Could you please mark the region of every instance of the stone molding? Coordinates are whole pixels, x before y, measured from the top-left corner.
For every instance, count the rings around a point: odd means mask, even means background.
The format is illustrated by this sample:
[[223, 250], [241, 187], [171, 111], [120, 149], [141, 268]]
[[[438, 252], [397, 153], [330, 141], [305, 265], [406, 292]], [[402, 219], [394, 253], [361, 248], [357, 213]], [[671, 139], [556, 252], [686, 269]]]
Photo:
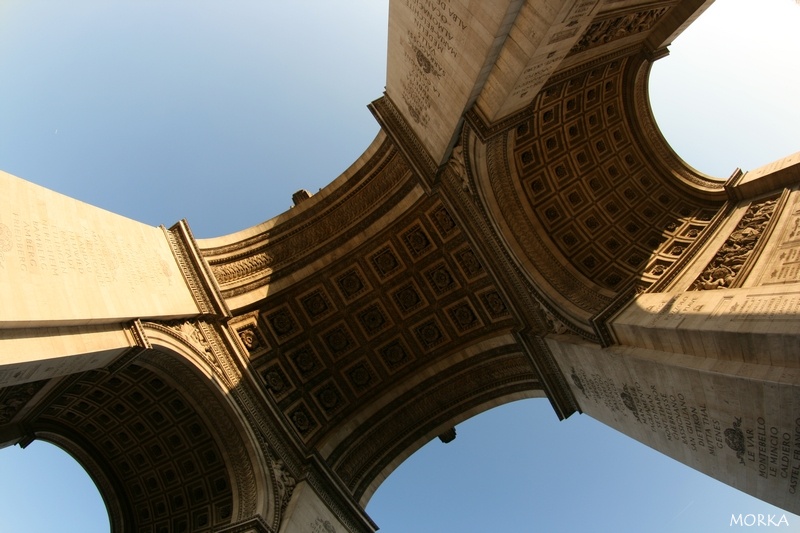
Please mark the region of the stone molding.
[[433, 180], [438, 171], [438, 166], [433, 158], [427, 151], [392, 100], [384, 93], [383, 97], [372, 102], [368, 107], [384, 130], [399, 148], [417, 175], [422, 178], [422, 182], [426, 184], [428, 191], [433, 185]]
[[210, 264], [213, 273], [222, 288], [222, 294], [227, 298], [238, 296], [268, 284], [306, 265], [301, 259], [312, 253], [323, 254], [335, 239], [340, 239], [345, 232], [357, 233], [356, 225], [371, 218], [371, 214], [391, 196], [407, 177], [409, 168], [388, 139], [372, 159], [343, 185], [342, 190], [328, 199], [326, 204], [317, 204], [320, 208], [312, 212], [306, 212], [299, 223], [293, 224], [291, 219], [274, 230], [225, 248], [225, 254], [215, 249], [204, 250], [203, 254]]
[[633, 105], [630, 124], [633, 134], [633, 138], [638, 141], [640, 149], [646, 154], [651, 154], [660, 164], [662, 168], [671, 170], [675, 185], [696, 195], [702, 193], [706, 199], [719, 202], [725, 199], [724, 181], [714, 179], [701, 173], [687, 165], [672, 149], [659, 129], [650, 104], [648, 81], [653, 60], [653, 56], [641, 55], [636, 58], [637, 63], [631, 70], [633, 76], [632, 89], [627, 95]]
[[[499, 279], [513, 287], [517, 309], [525, 329], [537, 335], [545, 335], [554, 330], [554, 324], [566, 322], [555, 308], [549, 305], [527, 278], [510, 254], [489, 218], [485, 207], [474, 195], [473, 191], [477, 186], [473, 172], [473, 150], [462, 150], [457, 151], [465, 162], [448, 166], [442, 177], [441, 185], [452, 205], [457, 206], [456, 213], [465, 213], [461, 218], [469, 221], [482, 237], [478, 240], [490, 249], [485, 252], [498, 271]], [[577, 403], [545, 344], [536, 342], [526, 346], [528, 354], [543, 386], [560, 418], [566, 418], [577, 410]], [[473, 146], [472, 129], [465, 124], [460, 145], [456, 147]], [[584, 331], [570, 327], [571, 332], [591, 337]], [[457, 173], [463, 169], [463, 176]]]
[[170, 245], [178, 265], [197, 305], [202, 314], [222, 316], [231, 316], [214, 278], [210, 273], [206, 263], [199, 252], [197, 245], [186, 221], [182, 219], [168, 230], [162, 226], [164, 232]]
[[[224, 451], [228, 456], [237, 490], [238, 512], [235, 519], [244, 519], [258, 512], [260, 496], [257, 489], [256, 471], [252, 459], [247, 452], [243, 434], [244, 427], [240, 420], [236, 427], [232, 421], [239, 417], [231, 417], [232, 406], [223, 407], [220, 401], [211, 394], [201, 392], [208, 390], [210, 384], [202, 382], [197, 375], [186, 367], [175, 363], [172, 357], [156, 348], [142, 357], [142, 364], [147, 368], [153, 369], [179, 383], [184, 393], [193, 398], [197, 405], [203, 405], [202, 415], [210, 426], [214, 428], [214, 433]], [[147, 328], [154, 327], [149, 322]]]
[[513, 393], [521, 393], [538, 389], [540, 384], [527, 357], [515, 350], [513, 345], [494, 349], [456, 365], [444, 375], [438, 375], [421, 383], [373, 415], [367, 431], [355, 433], [340, 443], [327, 460], [357, 500], [362, 500], [375, 479], [395, 458], [426, 434], [433, 433], [430, 437], [436, 437], [438, 427], [450, 424], [460, 414], [489, 401]]

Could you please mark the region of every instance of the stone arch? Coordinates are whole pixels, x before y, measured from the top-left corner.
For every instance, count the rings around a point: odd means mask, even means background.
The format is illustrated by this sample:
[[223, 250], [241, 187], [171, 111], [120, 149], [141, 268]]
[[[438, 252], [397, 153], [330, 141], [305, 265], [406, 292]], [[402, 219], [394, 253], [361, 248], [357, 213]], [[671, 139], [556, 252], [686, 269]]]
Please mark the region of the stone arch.
[[323, 448], [332, 450], [326, 459], [360, 504], [364, 507], [385, 478], [406, 459], [430, 440], [444, 433], [457, 424], [486, 410], [513, 400], [545, 396], [541, 383], [534, 371], [529, 358], [515, 341], [509, 334], [455, 352], [443, 360], [438, 368], [431, 368], [400, 384], [385, 399], [379, 399], [358, 415], [358, 427], [354, 429], [352, 420]]
[[467, 165], [475, 181], [475, 188], [503, 241], [537, 288], [537, 297], [554, 317], [591, 340], [596, 340], [591, 320], [618, 299], [655, 285], [688, 252], [711, 224], [727, 199], [721, 182], [710, 179], [687, 166], [672, 151], [656, 125], [648, 102], [647, 83], [652, 58], [631, 48], [557, 75], [533, 100], [528, 108], [515, 118], [515, 126], [487, 138], [468, 128], [464, 137]]
[[230, 395], [209, 372], [197, 350], [163, 327], [152, 325], [144, 328], [152, 347], [144, 350], [126, 365], [113, 371], [95, 370], [69, 376], [53, 389], [45, 405], [31, 423], [32, 436], [58, 445], [78, 461], [95, 481], [107, 507], [113, 533], [136, 531], [215, 531], [230, 525], [251, 520], [263, 523], [266, 516], [273, 523], [279, 518], [270, 468], [264, 463], [259, 444], [238, 414]]
[[531, 389], [520, 392], [507, 392], [480, 403], [476, 403], [469, 408], [448, 419], [423, 435], [406, 448], [383, 467], [378, 474], [366, 487], [359, 501], [362, 506], [366, 507], [372, 496], [386, 479], [407, 459], [433, 439], [439, 437], [443, 442], [447, 442], [445, 435], [452, 430], [451, 436], [456, 436], [455, 429], [457, 425], [473, 417], [514, 401], [536, 398], [545, 399], [545, 392], [539, 389]]

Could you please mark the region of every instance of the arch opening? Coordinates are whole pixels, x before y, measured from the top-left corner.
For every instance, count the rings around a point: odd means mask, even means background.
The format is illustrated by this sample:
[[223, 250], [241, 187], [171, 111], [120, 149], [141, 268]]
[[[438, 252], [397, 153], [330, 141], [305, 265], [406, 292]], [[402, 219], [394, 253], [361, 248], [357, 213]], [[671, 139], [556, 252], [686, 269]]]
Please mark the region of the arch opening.
[[670, 54], [653, 65], [649, 82], [651, 108], [662, 134], [675, 153], [689, 165], [714, 178], [727, 179], [735, 169], [752, 170], [800, 150], [800, 107], [795, 103], [800, 90], [800, 73], [782, 58], [800, 56], [800, 5], [790, 0], [774, 0], [770, 2], [751, 2], [747, 0], [716, 1], [669, 46]]
[[60, 447], [45, 440], [36, 440], [24, 449], [18, 446], [10, 447], [3, 452], [5, 458], [0, 476], [4, 481], [0, 486], [0, 531], [25, 531], [31, 533], [58, 531], [65, 533], [107, 533], [110, 528], [108, 511], [98, 488], [84, 467], [71, 455]]

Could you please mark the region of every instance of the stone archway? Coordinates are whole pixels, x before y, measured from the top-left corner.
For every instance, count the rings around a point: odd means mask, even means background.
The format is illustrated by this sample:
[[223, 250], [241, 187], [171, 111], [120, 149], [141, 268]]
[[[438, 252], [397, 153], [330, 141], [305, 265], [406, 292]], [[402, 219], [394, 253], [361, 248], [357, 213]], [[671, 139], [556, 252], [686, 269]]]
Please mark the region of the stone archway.
[[263, 490], [270, 485], [268, 472], [259, 462], [241, 427], [237, 425], [224, 401], [202, 377], [174, 352], [151, 349], [144, 352], [133, 362], [113, 373], [96, 370], [70, 376], [54, 389], [31, 423], [33, 437], [57, 444], [81, 463], [96, 483], [107, 506], [112, 531], [213, 531], [275, 510], [273, 490]]

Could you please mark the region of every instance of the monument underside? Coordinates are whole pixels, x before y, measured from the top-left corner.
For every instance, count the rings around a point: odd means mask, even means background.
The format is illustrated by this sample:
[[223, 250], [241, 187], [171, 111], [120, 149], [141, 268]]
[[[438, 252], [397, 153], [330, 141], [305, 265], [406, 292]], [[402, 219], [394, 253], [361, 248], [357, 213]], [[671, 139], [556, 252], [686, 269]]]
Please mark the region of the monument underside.
[[[4, 174], [0, 216], [0, 285], [7, 304], [27, 293], [58, 295], [58, 305], [5, 305], [0, 312], [0, 440], [5, 446], [43, 438], [63, 446], [85, 466], [104, 495], [114, 531], [304, 531], [322, 524], [344, 531], [373, 531], [375, 526], [362, 510], [381, 481], [416, 449], [470, 416], [519, 398], [547, 397], [560, 418], [581, 411], [701, 471], [788, 510], [800, 511], [795, 491], [800, 470], [795, 423], [800, 407], [798, 358], [800, 154], [720, 183], [689, 169], [669, 148], [655, 126], [647, 98], [647, 77], [652, 60], [711, 2], [598, 0], [510, 2], [505, 5], [411, 0], [391, 3], [387, 93], [369, 106], [383, 129], [360, 159], [332, 184], [271, 221], [225, 237], [195, 240], [184, 221], [170, 229], [141, 227]], [[774, 430], [780, 444], [759, 446], [755, 435]]]

